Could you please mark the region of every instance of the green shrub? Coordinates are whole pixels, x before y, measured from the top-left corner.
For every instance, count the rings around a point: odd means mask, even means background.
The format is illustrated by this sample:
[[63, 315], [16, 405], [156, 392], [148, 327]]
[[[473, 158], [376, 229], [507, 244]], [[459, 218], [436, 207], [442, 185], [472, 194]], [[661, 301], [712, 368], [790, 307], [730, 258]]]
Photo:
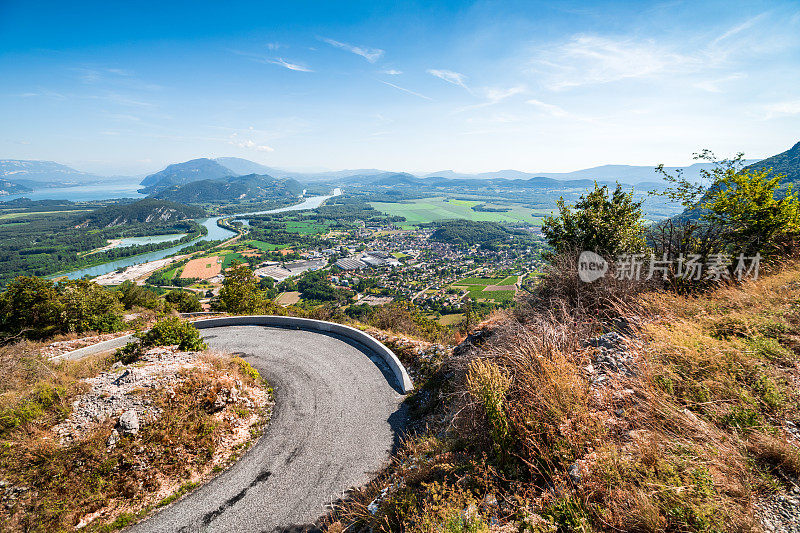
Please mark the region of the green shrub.
[[123, 347], [117, 350], [114, 355], [114, 360], [122, 363], [126, 365], [131, 364], [139, 360], [144, 353], [144, 348], [140, 342], [129, 342]]
[[176, 317], [170, 317], [158, 321], [150, 330], [140, 335], [141, 343], [144, 347], [178, 345], [179, 350], [190, 351], [206, 350], [207, 346], [203, 341], [197, 329], [189, 322], [184, 321]]
[[251, 364], [240, 357], [234, 357], [233, 360], [239, 367], [243, 374], [253, 379], [254, 381], [259, 382], [263, 380], [263, 379], [257, 370], [253, 368]]
[[470, 363], [467, 379], [467, 387], [470, 393], [482, 406], [490, 426], [492, 438], [496, 445], [502, 450], [506, 449], [509, 433], [509, 423], [504, 404], [505, 396], [511, 385], [511, 379], [506, 372], [493, 362], [477, 359]]
[[761, 418], [758, 412], [754, 410], [736, 405], [732, 407], [730, 412], [722, 417], [723, 424], [745, 431], [761, 425]]

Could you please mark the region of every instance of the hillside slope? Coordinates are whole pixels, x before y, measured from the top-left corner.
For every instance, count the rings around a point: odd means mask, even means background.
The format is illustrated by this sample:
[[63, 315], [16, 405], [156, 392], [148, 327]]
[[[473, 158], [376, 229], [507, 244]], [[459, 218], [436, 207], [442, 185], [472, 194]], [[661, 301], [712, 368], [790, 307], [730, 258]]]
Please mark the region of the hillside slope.
[[84, 183], [88, 180], [97, 180], [101, 178], [95, 175], [76, 170], [64, 165], [50, 161], [1, 159], [0, 164], [0, 177], [26, 187], [66, 185], [76, 185]]
[[796, 187], [800, 182], [800, 141], [790, 149], [782, 153], [770, 157], [749, 166], [748, 168], [756, 170], [771, 168], [775, 174], [784, 174], [785, 178], [781, 182], [783, 185], [792, 184]]
[[171, 187], [153, 194], [152, 198], [184, 203], [197, 203], [243, 201], [262, 199], [275, 199], [295, 197], [302, 193], [303, 185], [292, 179], [278, 179], [265, 175], [250, 174], [245, 176], [237, 176], [219, 180], [202, 180]]
[[147, 176], [140, 183], [143, 187], [142, 192], [148, 194], [174, 186], [187, 184], [195, 181], [220, 179], [237, 174], [228, 168], [211, 159], [200, 158], [180, 163], [169, 165], [163, 170]]
[[392, 463], [372, 484], [356, 492], [327, 519], [331, 531], [650, 531], [792, 531], [800, 521], [800, 503], [794, 492], [800, 469], [800, 317], [796, 302], [800, 301], [800, 265], [792, 264], [777, 273], [738, 286], [724, 287], [697, 297], [655, 292], [636, 296], [624, 290], [615, 296], [626, 303], [601, 313], [583, 314], [562, 299], [520, 301], [515, 312], [484, 325], [440, 364], [401, 354], [401, 359], [417, 375], [432, 375], [408, 401], [419, 429], [405, 441]]
[[8, 180], [4, 179], [0, 179], [0, 196], [20, 193], [27, 192], [31, 190], [30, 188]]
[[91, 227], [111, 227], [143, 223], [168, 222], [199, 218], [205, 216], [205, 211], [197, 207], [184, 205], [168, 201], [153, 199], [146, 199], [125, 205], [115, 205], [95, 210], [87, 216], [85, 224]]

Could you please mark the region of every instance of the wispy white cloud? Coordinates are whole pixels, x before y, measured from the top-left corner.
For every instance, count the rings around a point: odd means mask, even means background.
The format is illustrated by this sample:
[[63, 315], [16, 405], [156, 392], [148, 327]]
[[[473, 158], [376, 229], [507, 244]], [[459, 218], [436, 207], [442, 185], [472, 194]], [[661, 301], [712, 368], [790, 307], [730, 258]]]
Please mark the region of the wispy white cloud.
[[772, 103], [764, 106], [765, 115], [764, 118], [768, 119], [786, 116], [800, 115], [800, 99], [790, 100]]
[[454, 85], [459, 86], [469, 91], [471, 91], [464, 81], [468, 78], [465, 75], [454, 71], [443, 69], [428, 69], [427, 72], [432, 75]]
[[561, 118], [565, 118], [571, 116], [568, 112], [559, 106], [552, 104], [547, 103], [540, 100], [534, 99], [529, 99], [526, 103], [534, 106], [544, 112], [555, 117]]
[[713, 79], [702, 80], [694, 83], [693, 86], [702, 90], [713, 93], [722, 93], [723, 89], [721, 86], [730, 82], [743, 79], [747, 77], [744, 73], [735, 73], [730, 75], [719, 78]]
[[457, 113], [490, 106], [498, 104], [503, 101], [516, 95], [526, 92], [526, 87], [522, 85], [510, 87], [509, 88], [487, 87], [481, 89], [477, 91], [485, 100], [479, 103], [462, 107], [454, 111]]
[[401, 75], [403, 72], [399, 70], [395, 69], [389, 69], [381, 71], [384, 74], [396, 76], [394, 75]]
[[488, 101], [492, 104], [498, 103], [508, 98], [525, 92], [526, 88], [521, 85], [508, 88], [503, 88], [489, 87], [484, 89], [483, 91]]
[[769, 11], [750, 18], [723, 31], [715, 36], [697, 35], [690, 39], [645, 39], [627, 36], [605, 36], [593, 34], [578, 34], [561, 43], [541, 48], [535, 55], [532, 62], [532, 70], [543, 78], [545, 87], [555, 90], [629, 80], [656, 81], [674, 80], [682, 77], [687, 78], [687, 85], [709, 92], [722, 92], [722, 83], [739, 79], [740, 72], [753, 58], [777, 53], [800, 44], [797, 32], [789, 23], [776, 25]]
[[321, 38], [321, 40], [332, 46], [342, 49], [362, 57], [371, 63], [375, 63], [377, 61], [384, 55], [385, 51], [381, 49], [357, 46], [327, 38]]
[[[270, 146], [257, 143], [251, 139], [241, 139], [238, 132], [235, 132], [229, 136], [228, 144], [236, 146], [245, 149], [249, 149], [260, 152], [272, 152], [275, 150]], [[253, 131], [252, 126], [248, 130]]]
[[287, 61], [281, 58], [274, 59], [269, 59], [265, 61], [272, 64], [278, 65], [290, 70], [302, 72], [313, 72], [313, 70], [303, 65], [298, 64]]
[[411, 95], [424, 99], [429, 100], [434, 100], [427, 96], [411, 90], [399, 86], [382, 80], [377, 80], [384, 84]]
[[542, 101], [537, 99], [530, 99], [526, 101], [526, 103], [533, 106], [542, 112], [555, 118], [562, 119], [567, 119], [576, 121], [589, 123], [598, 121], [594, 118], [580, 115], [566, 110], [560, 106]]
[[652, 40], [617, 39], [592, 35], [576, 35], [567, 42], [545, 51], [535, 60], [539, 70], [544, 69], [548, 79], [547, 84], [553, 91], [585, 85], [613, 82], [626, 79], [649, 78], [656, 76], [695, 71], [702, 65], [702, 61], [696, 57], [679, 53], [664, 45], [659, 44]]
[[729, 38], [741, 33], [751, 28], [766, 17], [769, 13], [764, 12], [749, 19], [733, 27], [712, 41], [711, 45], [714, 46]]

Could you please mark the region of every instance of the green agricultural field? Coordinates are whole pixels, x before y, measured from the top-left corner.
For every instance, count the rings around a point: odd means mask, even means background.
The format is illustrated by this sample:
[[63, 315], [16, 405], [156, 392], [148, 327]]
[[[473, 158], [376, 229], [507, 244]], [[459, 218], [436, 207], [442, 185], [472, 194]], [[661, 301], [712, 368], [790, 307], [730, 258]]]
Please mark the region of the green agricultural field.
[[162, 272], [161, 274], [161, 278], [165, 280], [172, 280], [176, 278], [179, 274], [179, 271], [183, 268], [181, 267], [175, 267]]
[[235, 262], [249, 264], [254, 259], [252, 258], [243, 256], [236, 252], [232, 252], [224, 255], [222, 266], [223, 271], [229, 267]]
[[[550, 211], [546, 210], [536, 210], [513, 204], [500, 204], [485, 202], [449, 199], [440, 197], [413, 200], [405, 202], [370, 202], [371, 206], [377, 210], [390, 216], [401, 216], [405, 218], [408, 225], [421, 224], [447, 219], [461, 218], [476, 221], [487, 221], [516, 224], [530, 224], [541, 225], [542, 217]], [[511, 208], [509, 212], [489, 212], [473, 211], [471, 207], [484, 202], [486, 207]]]
[[452, 285], [467, 285], [465, 286], [476, 285], [484, 286], [491, 285], [500, 285], [503, 278], [483, 278], [472, 277], [468, 278], [465, 278], [456, 282]]
[[490, 285], [510, 285], [516, 282], [518, 276], [509, 276], [505, 278], [486, 278], [472, 277], [463, 279], [451, 284], [451, 287], [462, 290], [466, 289], [473, 300], [489, 300], [498, 303], [504, 303], [512, 300], [516, 291], [511, 290], [497, 291], [485, 291], [486, 287]]
[[314, 223], [310, 222], [288, 221], [286, 224], [286, 229], [290, 232], [304, 234], [327, 233], [329, 227], [325, 224]]
[[280, 245], [268, 243], [262, 241], [256, 240], [252, 240], [242, 243], [246, 245], [260, 250], [265, 252], [269, 251], [273, 251], [283, 249], [288, 247], [288, 245]]

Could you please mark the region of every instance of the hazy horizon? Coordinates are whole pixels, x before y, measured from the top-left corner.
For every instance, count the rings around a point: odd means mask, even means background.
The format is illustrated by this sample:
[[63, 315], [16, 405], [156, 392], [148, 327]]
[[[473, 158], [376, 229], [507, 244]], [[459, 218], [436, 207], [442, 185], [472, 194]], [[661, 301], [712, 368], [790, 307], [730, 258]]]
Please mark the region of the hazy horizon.
[[4, 158], [50, 160], [100, 175], [144, 175], [196, 157], [242, 157], [271, 167], [333, 169], [372, 168], [423, 173], [450, 169], [467, 174], [512, 169], [528, 172], [566, 172], [608, 164], [689, 166], [692, 153], [707, 147], [725, 157], [743, 150], [747, 158], [760, 159], [786, 150], [797, 141], [800, 124], [800, 6], [795, 2], [647, 2], [573, 2], [566, 4], [519, 2], [353, 3], [240, 3], [225, 5], [198, 1], [190, 9], [164, 4], [111, 5], [103, 3], [11, 2], [0, 4], [0, 67], [5, 75], [0, 107], [0, 153]]

